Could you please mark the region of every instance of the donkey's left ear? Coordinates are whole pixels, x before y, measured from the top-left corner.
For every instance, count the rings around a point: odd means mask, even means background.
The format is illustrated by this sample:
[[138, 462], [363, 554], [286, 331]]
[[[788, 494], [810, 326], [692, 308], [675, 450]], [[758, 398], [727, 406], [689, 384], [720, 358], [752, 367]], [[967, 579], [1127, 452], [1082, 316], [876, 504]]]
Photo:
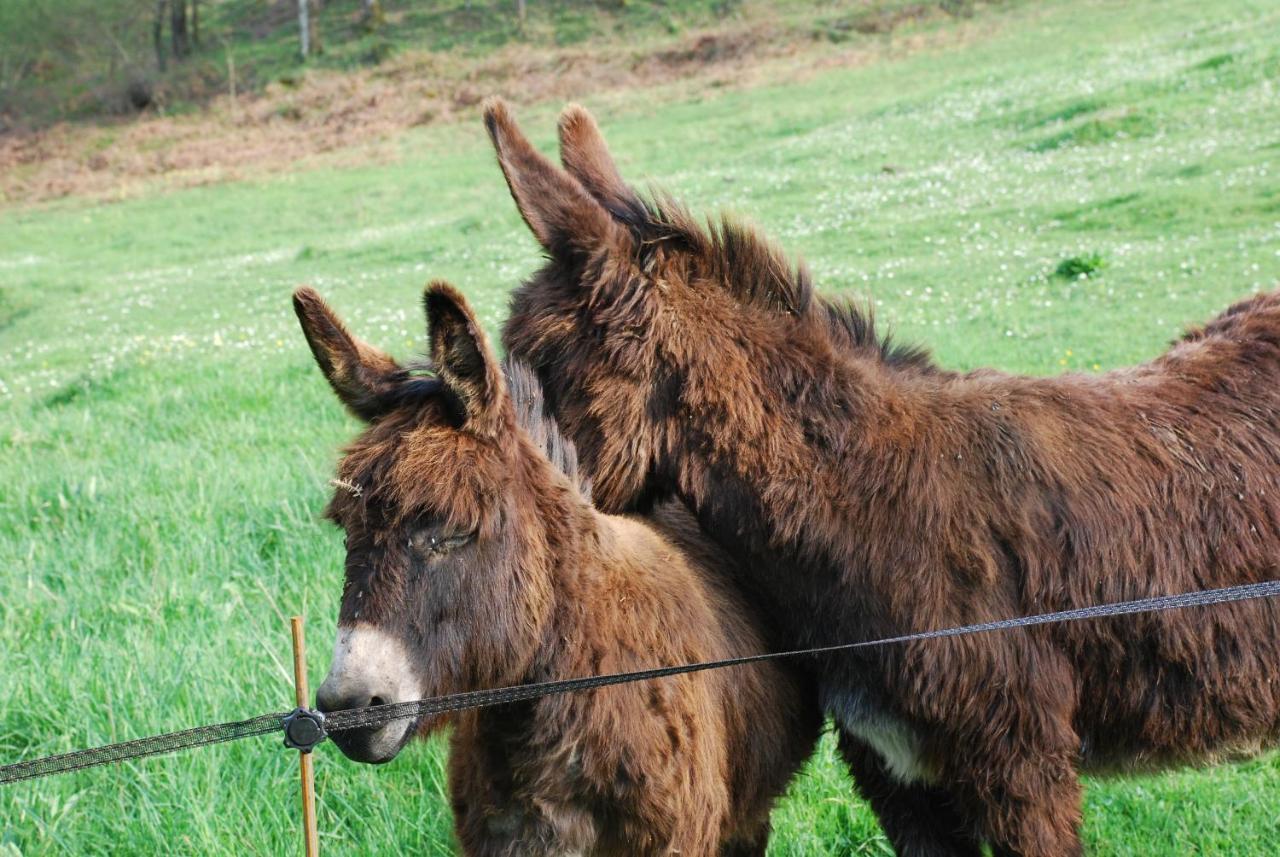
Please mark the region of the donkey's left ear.
[[428, 286], [424, 296], [431, 360], [438, 376], [448, 390], [456, 399], [462, 421], [474, 428], [494, 428], [492, 421], [505, 397], [505, 388], [499, 362], [490, 347], [480, 325], [463, 295], [448, 282], [436, 281]]
[[523, 218], [538, 241], [554, 258], [578, 258], [591, 255], [605, 247], [621, 253], [631, 253], [629, 233], [617, 224], [601, 202], [590, 194], [576, 178], [546, 158], [529, 142], [502, 101], [495, 98], [487, 101], [484, 108], [484, 121], [512, 196]]

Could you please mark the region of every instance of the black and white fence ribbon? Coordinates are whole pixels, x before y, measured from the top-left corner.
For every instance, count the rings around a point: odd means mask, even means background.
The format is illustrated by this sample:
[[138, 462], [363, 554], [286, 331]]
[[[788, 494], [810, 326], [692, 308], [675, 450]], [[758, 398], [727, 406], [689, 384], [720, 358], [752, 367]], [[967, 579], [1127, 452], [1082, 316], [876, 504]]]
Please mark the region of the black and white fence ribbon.
[[[879, 639], [628, 672], [539, 683], [440, 696], [420, 700], [332, 712], [323, 715], [323, 734], [376, 726], [401, 719], [424, 717], [578, 691], [778, 659], [835, 653], [850, 650], [1050, 624], [1237, 602], [1280, 595], [1280, 580], [1175, 595], [1155, 597], [915, 633]], [[283, 731], [289, 711], [238, 721], [211, 725], [13, 764], [0, 767], [0, 785], [106, 764]]]

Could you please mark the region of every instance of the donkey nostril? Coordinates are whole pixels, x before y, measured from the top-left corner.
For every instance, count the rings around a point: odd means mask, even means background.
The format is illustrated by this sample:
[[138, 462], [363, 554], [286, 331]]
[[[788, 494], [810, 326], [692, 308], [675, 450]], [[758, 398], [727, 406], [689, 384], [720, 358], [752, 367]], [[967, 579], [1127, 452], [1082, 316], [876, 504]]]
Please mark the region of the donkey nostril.
[[320, 687], [316, 697], [316, 705], [320, 711], [326, 713], [343, 710], [362, 708], [375, 703], [370, 698], [364, 691], [357, 689], [343, 688], [336, 684], [327, 682]]
[[385, 705], [386, 701], [382, 697], [378, 696], [373, 696], [369, 702], [369, 706], [378, 706]]

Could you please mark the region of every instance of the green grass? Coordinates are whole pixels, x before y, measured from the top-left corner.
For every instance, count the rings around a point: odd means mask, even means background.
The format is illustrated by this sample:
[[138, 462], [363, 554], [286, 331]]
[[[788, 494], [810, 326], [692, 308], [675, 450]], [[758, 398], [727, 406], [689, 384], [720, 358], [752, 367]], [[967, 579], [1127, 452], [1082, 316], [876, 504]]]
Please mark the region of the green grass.
[[[268, 180], [164, 193], [106, 206], [72, 201], [0, 212], [0, 762], [289, 707], [286, 616], [307, 615], [313, 687], [324, 673], [341, 581], [341, 536], [318, 520], [338, 446], [355, 432], [314, 368], [288, 305], [291, 288], [309, 282], [331, 298], [359, 333], [403, 356], [421, 349], [418, 291], [429, 277], [446, 276], [465, 289], [492, 330], [503, 318], [507, 291], [539, 258], [510, 203], [478, 122], [421, 129], [402, 138], [398, 164], [281, 174]], [[669, 102], [657, 91], [612, 100], [597, 112], [626, 173], [659, 181], [706, 211], [724, 206], [745, 213], [810, 262], [826, 292], [869, 294], [901, 338], [928, 342], [948, 367], [994, 366], [1035, 373], [1095, 371], [1152, 357], [1185, 326], [1280, 280], [1280, 137], [1275, 120], [1280, 14], [1263, 2], [1051, 0], [980, 12], [976, 21], [927, 23], [938, 47], [895, 51], [891, 61]], [[295, 759], [266, 738], [0, 789], [0, 855], [100, 853], [298, 854]], [[1274, 756], [1246, 764], [1087, 784], [1085, 833], [1091, 853], [1123, 855], [1271, 855], [1280, 841], [1280, 762]], [[327, 747], [319, 753], [320, 828], [328, 854], [450, 853], [440, 744], [415, 747], [387, 768], [358, 767]], [[776, 814], [775, 855], [887, 854], [886, 845], [825, 744]], [[539, 146], [551, 148], [555, 107], [522, 115]], [[1102, 276], [1058, 276], [1065, 259], [1106, 261]]]
[[1056, 276], [1066, 279], [1082, 279], [1094, 276], [1098, 276], [1106, 265], [1105, 259], [1098, 252], [1084, 254], [1068, 257], [1058, 264], [1054, 271]]

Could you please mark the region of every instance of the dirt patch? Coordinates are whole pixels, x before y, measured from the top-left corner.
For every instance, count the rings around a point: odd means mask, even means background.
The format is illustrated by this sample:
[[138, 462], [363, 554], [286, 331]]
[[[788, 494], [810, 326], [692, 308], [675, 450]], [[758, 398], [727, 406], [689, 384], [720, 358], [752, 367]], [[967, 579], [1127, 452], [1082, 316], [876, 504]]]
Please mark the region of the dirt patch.
[[958, 1], [948, 4], [924, 3], [915, 3], [892, 9], [871, 11], [850, 17], [841, 22], [854, 31], [866, 35], [890, 33], [904, 24], [929, 19], [949, 10], [951, 14], [958, 14], [968, 8]]
[[[0, 134], [0, 204], [17, 205], [74, 195], [100, 199], [123, 198], [160, 187], [184, 187], [245, 178], [311, 163], [335, 164], [377, 162], [396, 157], [389, 141], [406, 128], [473, 117], [480, 101], [495, 92], [518, 104], [566, 100], [615, 91], [688, 85], [692, 88], [752, 85], [759, 80], [806, 76], [816, 69], [865, 63], [890, 49], [881, 37], [835, 45], [815, 26], [767, 22], [753, 22], [693, 33], [663, 45], [625, 49], [615, 45], [563, 48], [504, 47], [479, 60], [464, 62], [451, 54], [405, 54], [373, 69], [346, 73], [313, 71], [252, 96], [216, 98], [199, 114], [84, 124], [62, 124], [38, 131]], [[955, 39], [954, 27], [926, 35], [912, 34], [911, 47]], [[876, 26], [891, 29], [919, 18], [913, 13]]]
[[727, 33], [706, 33], [681, 46], [653, 53], [649, 59], [653, 62], [675, 69], [691, 66], [698, 67], [731, 60], [738, 60], [757, 52], [764, 46], [775, 43], [782, 34], [764, 27], [758, 27], [753, 30], [743, 30]]

